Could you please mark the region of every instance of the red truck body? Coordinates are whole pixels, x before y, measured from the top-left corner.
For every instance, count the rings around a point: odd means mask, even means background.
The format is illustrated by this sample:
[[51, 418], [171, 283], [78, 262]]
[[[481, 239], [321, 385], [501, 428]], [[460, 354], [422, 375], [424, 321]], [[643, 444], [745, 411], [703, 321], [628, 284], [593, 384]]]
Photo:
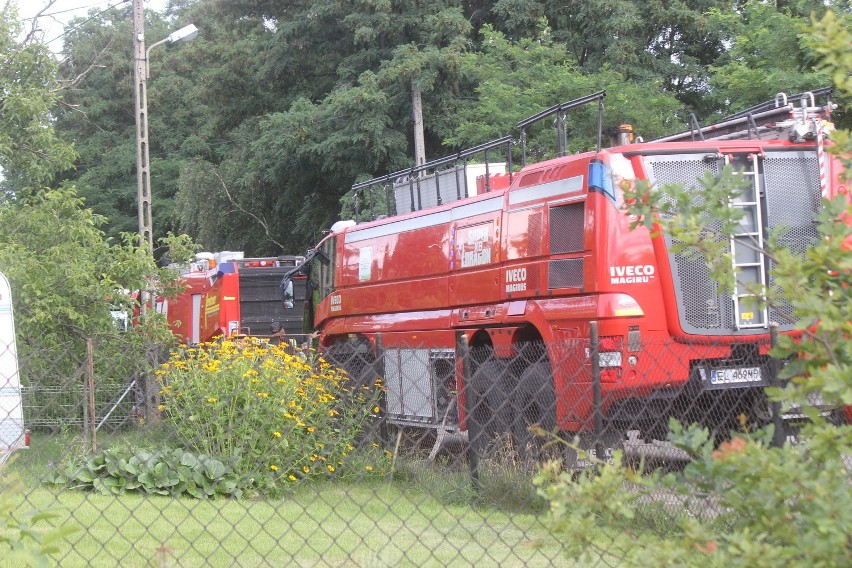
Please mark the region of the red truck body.
[[[767, 307], [753, 294], [744, 293], [744, 283], [772, 284], [771, 261], [745, 245], [749, 238], [757, 246], [775, 227], [787, 227], [786, 245], [801, 254], [817, 236], [815, 221], [822, 200], [842, 192], [839, 165], [823, 152], [821, 138], [827, 108], [811, 105], [791, 106], [781, 118], [762, 127], [763, 137], [741, 136], [631, 143], [527, 165], [517, 172], [479, 178], [476, 196], [454, 187], [460, 199], [444, 200], [445, 177], [429, 187], [421, 178], [386, 176], [376, 183], [401, 189], [407, 206], [415, 202], [413, 185], [437, 192], [437, 204], [366, 223], [340, 223], [315, 247], [308, 271], [319, 287], [310, 298], [322, 346], [337, 350], [340, 361], [380, 362], [387, 393], [387, 417], [394, 424], [432, 428], [449, 424], [466, 429], [465, 383], [474, 380], [477, 365], [465, 366], [465, 353], [484, 349], [492, 369], [510, 369], [513, 391], [554, 401], [537, 407], [531, 419], [574, 433], [594, 428], [593, 364], [589, 344], [597, 326], [602, 406], [605, 416], [634, 418], [631, 403], [655, 396], [681, 396], [688, 389], [712, 401], [730, 391], [761, 390], [769, 380], [770, 322], [781, 322], [781, 332], [793, 330], [788, 306]], [[704, 262], [671, 252], [672, 238], [630, 226], [634, 219], [625, 211], [622, 184], [645, 180], [656, 185], [680, 183], [697, 188], [697, 179], [730, 163], [754, 183], [734, 205], [745, 212], [741, 233], [730, 238], [738, 284], [735, 293], [726, 292], [713, 281]], [[522, 355], [529, 346], [539, 347], [545, 355], [536, 362]], [[791, 139], [790, 124], [806, 134]]]

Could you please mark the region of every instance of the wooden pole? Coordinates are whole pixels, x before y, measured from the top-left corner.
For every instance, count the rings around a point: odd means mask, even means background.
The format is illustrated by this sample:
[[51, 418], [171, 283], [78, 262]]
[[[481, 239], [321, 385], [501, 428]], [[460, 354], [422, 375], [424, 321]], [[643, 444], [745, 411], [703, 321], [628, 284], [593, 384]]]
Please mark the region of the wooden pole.
[[94, 355], [93, 342], [91, 338], [87, 338], [86, 342], [87, 350], [87, 367], [88, 391], [87, 395], [88, 401], [88, 416], [89, 418], [87, 426], [90, 430], [92, 454], [96, 453], [97, 449], [96, 436], [96, 419], [95, 398], [94, 394], [95, 390], [94, 369]]

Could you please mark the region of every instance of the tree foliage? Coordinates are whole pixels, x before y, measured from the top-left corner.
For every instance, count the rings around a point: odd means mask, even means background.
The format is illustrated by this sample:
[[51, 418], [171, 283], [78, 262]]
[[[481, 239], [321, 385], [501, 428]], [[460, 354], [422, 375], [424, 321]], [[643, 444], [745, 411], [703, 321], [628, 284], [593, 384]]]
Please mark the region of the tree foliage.
[[[0, 32], [0, 46], [5, 65], [0, 68], [0, 93], [3, 111], [0, 115], [0, 160], [5, 178], [0, 203], [0, 269], [10, 280], [14, 302], [23, 381], [51, 386], [74, 379], [86, 354], [85, 340], [95, 340], [103, 357], [94, 363], [100, 381], [124, 383], [144, 362], [144, 356], [154, 344], [170, 337], [161, 318], [152, 315], [127, 334], [116, 329], [111, 310], [135, 308], [129, 291], [149, 288], [154, 281], [167, 288], [176, 276], [165, 269], [158, 269], [134, 233], [119, 233], [112, 241], [103, 233], [108, 219], [94, 211], [67, 178], [67, 170], [76, 154], [73, 146], [64, 140], [57, 125], [73, 119], [83, 132], [81, 157], [89, 160], [95, 170], [109, 171], [109, 165], [91, 152], [91, 140], [100, 138], [101, 148], [120, 145], [120, 117], [112, 98], [100, 92], [80, 91], [81, 78], [90, 72], [115, 71], [115, 68], [65, 65], [74, 72], [62, 79], [55, 60], [36, 31], [24, 36], [9, 3], [3, 8]], [[95, 202], [113, 204], [97, 198], [111, 188], [99, 185], [108, 175], [81, 178], [81, 183]], [[110, 34], [102, 34], [99, 57], [113, 57]], [[186, 238], [172, 237], [165, 239], [174, 251], [187, 251]], [[84, 112], [96, 112], [104, 121], [94, 127]], [[91, 32], [103, 32], [105, 28], [93, 20]], [[114, 76], [97, 84], [115, 87]], [[120, 161], [123, 153], [109, 155]], [[69, 354], [57, 360], [57, 353]]]
[[[202, 31], [192, 43], [157, 48], [152, 55], [148, 92], [154, 231], [158, 238], [170, 231], [187, 231], [210, 249], [243, 249], [250, 255], [300, 252], [340, 215], [341, 200], [353, 182], [407, 167], [413, 162], [412, 88], [416, 83], [422, 94], [427, 159], [437, 158], [514, 131], [517, 120], [562, 101], [605, 88], [607, 124], [630, 123], [646, 138], [682, 129], [691, 111], [701, 120], [718, 113], [739, 110], [782, 91], [791, 92], [825, 85], [827, 78], [802, 42], [801, 26], [812, 11], [824, 14], [824, 2], [805, 0], [782, 2], [691, 0], [687, 2], [506, 0], [418, 2], [410, 0], [333, 0], [281, 2], [262, 0], [187, 0], [172, 3], [167, 14], [147, 13], [146, 37], [150, 43], [192, 20]], [[88, 203], [109, 220], [105, 230], [110, 237], [135, 227], [135, 204], [130, 19], [126, 6], [98, 13], [68, 37], [62, 74], [69, 79], [93, 62], [98, 64], [65, 96], [74, 111], [58, 114], [58, 131], [77, 142], [81, 158], [64, 179], [75, 182]], [[570, 125], [571, 151], [590, 148], [596, 135], [594, 108], [579, 113]], [[546, 157], [551, 134], [542, 131], [535, 153]], [[833, 0], [833, 7], [848, 11], [848, 1]]]
[[52, 111], [60, 101], [61, 82], [56, 74], [56, 63], [46, 46], [38, 41], [34, 32], [26, 34], [18, 19], [15, 5], [7, 2], [0, 7], [0, 167], [2, 171], [2, 188], [6, 193], [6, 198], [29, 196], [33, 187], [40, 187], [50, 180], [56, 172], [71, 167], [76, 156], [70, 144], [62, 141], [51, 126]]

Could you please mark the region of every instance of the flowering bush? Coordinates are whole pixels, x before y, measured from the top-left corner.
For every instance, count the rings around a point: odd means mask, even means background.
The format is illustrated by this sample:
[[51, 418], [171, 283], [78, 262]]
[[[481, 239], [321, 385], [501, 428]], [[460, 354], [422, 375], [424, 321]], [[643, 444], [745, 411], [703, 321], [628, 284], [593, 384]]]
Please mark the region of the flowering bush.
[[[311, 350], [294, 355], [281, 346], [271, 346], [256, 340], [249, 339], [239, 342], [227, 341], [196, 347], [184, 347], [172, 353], [170, 360], [157, 371], [164, 403], [161, 407], [165, 420], [174, 430], [181, 444], [198, 452], [227, 460], [249, 485], [267, 494], [303, 479], [356, 474], [378, 474], [386, 469], [382, 465], [355, 455], [359, 435], [371, 421], [377, 419], [383, 389], [378, 378], [373, 385], [354, 385], [344, 371], [334, 367]], [[381, 459], [386, 457], [371, 448], [369, 452]]]

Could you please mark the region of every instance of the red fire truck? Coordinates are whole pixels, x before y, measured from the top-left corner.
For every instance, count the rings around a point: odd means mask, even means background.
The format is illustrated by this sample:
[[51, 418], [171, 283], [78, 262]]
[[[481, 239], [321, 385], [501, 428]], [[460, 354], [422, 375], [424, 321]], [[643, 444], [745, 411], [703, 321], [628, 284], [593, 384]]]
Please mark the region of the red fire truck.
[[171, 300], [162, 299], [157, 302], [157, 310], [165, 314], [174, 333], [184, 342], [196, 343], [209, 341], [216, 337], [230, 337], [238, 334], [265, 337], [277, 335], [295, 339], [303, 337], [303, 309], [294, 307], [305, 298], [305, 277], [292, 278], [291, 294], [295, 301], [282, 304], [279, 284], [284, 274], [303, 262], [303, 257], [289, 255], [259, 258], [244, 258], [241, 252], [221, 252], [217, 253], [199, 253], [189, 267], [182, 269], [180, 283], [186, 287], [179, 296]]
[[[377, 204], [373, 192], [387, 197], [385, 215], [368, 222], [340, 222], [310, 251], [303, 269], [317, 285], [308, 298], [322, 345], [356, 375], [366, 366], [378, 366], [387, 388], [386, 415], [391, 424], [437, 429], [506, 428], [533, 423], [575, 434], [596, 430], [596, 409], [619, 436], [634, 428], [658, 438], [669, 416], [705, 418], [724, 406], [726, 420], [756, 413], [774, 363], [769, 357], [771, 322], [779, 322], [781, 333], [794, 329], [789, 306], [765, 304], [746, 284], [773, 285], [772, 261], [761, 252], [765, 238], [775, 227], [787, 227], [783, 242], [800, 255], [817, 236], [815, 218], [822, 200], [842, 192], [839, 166], [823, 149], [831, 105], [825, 90], [772, 101], [703, 128], [693, 119], [690, 131], [653, 141], [632, 140], [631, 128], [624, 124], [610, 148], [601, 148], [603, 92], [557, 105], [519, 123], [522, 168], [512, 171], [512, 138], [507, 137], [452, 156], [352, 186], [361, 203]], [[630, 227], [633, 220], [625, 211], [621, 184], [645, 180], [657, 186], [678, 183], [699, 192], [698, 179], [729, 164], [749, 180], [748, 189], [730, 205], [742, 209], [741, 232], [726, 238], [737, 282], [729, 291], [714, 281], [704, 260], [672, 252], [672, 237]], [[598, 102], [598, 144], [595, 150], [567, 156], [565, 111], [593, 102]], [[556, 116], [558, 157], [527, 165], [526, 133], [533, 123]], [[465, 167], [474, 154], [484, 155], [484, 174], [472, 184]], [[499, 151], [507, 162], [496, 163], [487, 156]]]

